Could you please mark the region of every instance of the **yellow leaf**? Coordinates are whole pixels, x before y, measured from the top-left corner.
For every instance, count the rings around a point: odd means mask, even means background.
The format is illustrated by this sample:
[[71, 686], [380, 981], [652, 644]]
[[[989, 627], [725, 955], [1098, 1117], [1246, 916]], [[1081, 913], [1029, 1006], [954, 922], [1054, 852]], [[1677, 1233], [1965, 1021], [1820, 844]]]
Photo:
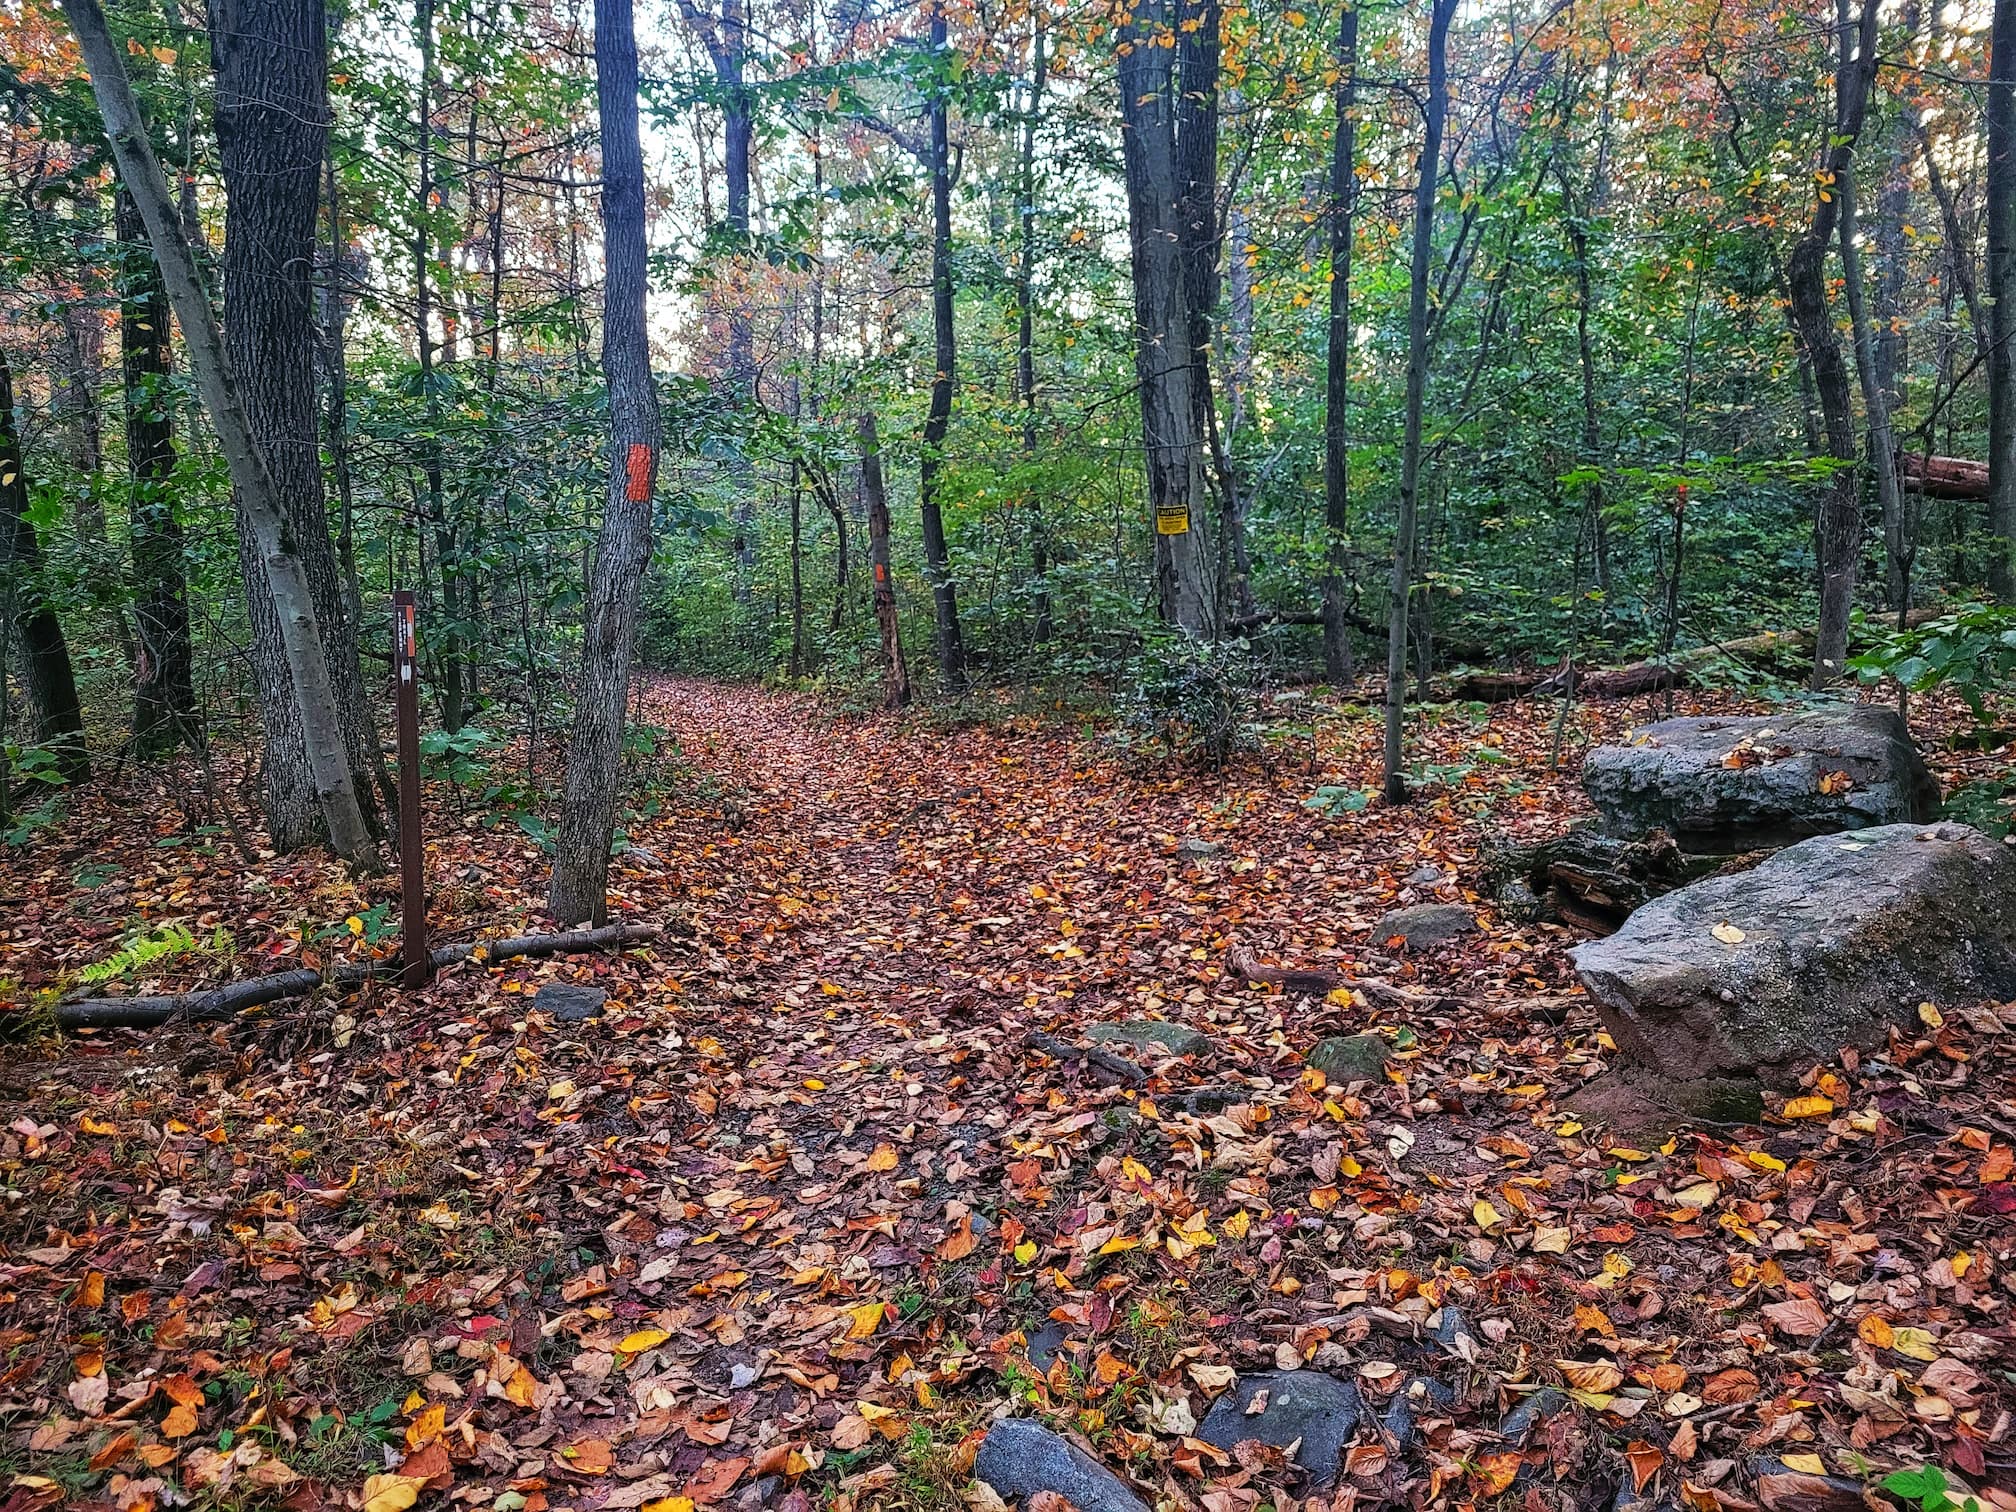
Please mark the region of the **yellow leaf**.
[[170, 47], [157, 45], [149, 49], [154, 59], [164, 66], [173, 66], [177, 58], [176, 50]]
[[1015, 1247], [1013, 1254], [1016, 1261], [1021, 1264], [1027, 1264], [1034, 1260], [1038, 1251], [1038, 1247], [1033, 1241], [1025, 1240]]
[[361, 937], [364, 932], [364, 923], [360, 916], [353, 915], [346, 918], [346, 925], [350, 933], [354, 936]]
[[81, 1118], [79, 1127], [84, 1133], [101, 1136], [117, 1134], [117, 1128], [115, 1124], [90, 1117], [86, 1115]]
[[369, 1476], [364, 1485], [364, 1512], [402, 1512], [416, 1503], [420, 1490], [425, 1484], [424, 1478], [387, 1474]]
[[849, 1310], [852, 1320], [847, 1336], [851, 1339], [864, 1339], [872, 1335], [883, 1321], [885, 1304], [878, 1300], [862, 1304]]
[[1251, 1215], [1243, 1209], [1236, 1212], [1224, 1221], [1223, 1228], [1226, 1235], [1236, 1240], [1245, 1238], [1250, 1225]]
[[1907, 1327], [1894, 1328], [1893, 1342], [1890, 1347], [1898, 1353], [1923, 1362], [1930, 1362], [1939, 1358], [1939, 1353], [1932, 1335], [1925, 1330]]
[[1336, 1207], [1341, 1199], [1341, 1194], [1338, 1188], [1329, 1186], [1312, 1189], [1308, 1195], [1308, 1201], [1311, 1208], [1318, 1212], [1327, 1212]]
[[695, 1504], [692, 1499], [682, 1496], [673, 1496], [646, 1503], [641, 1512], [695, 1512]]
[[893, 1145], [883, 1142], [877, 1146], [867, 1161], [866, 1169], [871, 1172], [884, 1172], [895, 1169], [899, 1162], [899, 1157]]
[[1565, 1139], [1571, 1134], [1581, 1134], [1582, 1126], [1571, 1118], [1554, 1132]]
[[1943, 1027], [1944, 1019], [1939, 1009], [1932, 1002], [1920, 1002], [1917, 1009], [1918, 1017], [1929, 1028], [1936, 1030]]
[[440, 1437], [445, 1427], [445, 1404], [436, 1403], [427, 1407], [406, 1429], [405, 1439], [408, 1449], [414, 1451], [420, 1450]]
[[1831, 1099], [1816, 1094], [1789, 1099], [1782, 1111], [1782, 1116], [1788, 1119], [1800, 1119], [1826, 1116], [1834, 1111], [1835, 1105]]
[[625, 1337], [618, 1346], [618, 1351], [627, 1354], [637, 1354], [656, 1348], [670, 1337], [669, 1333], [662, 1329], [650, 1328], [634, 1332]]
[[1740, 944], [1746, 940], [1747, 936], [1743, 930], [1731, 924], [1723, 922], [1712, 927], [1710, 932], [1713, 937], [1726, 944]]
[[1105, 1255], [1123, 1252], [1138, 1247], [1141, 1241], [1137, 1238], [1116, 1235], [1104, 1243], [1096, 1253]]
[[1487, 1231], [1504, 1220], [1490, 1201], [1480, 1199], [1473, 1204], [1473, 1219], [1479, 1228]]
[[1632, 1162], [1641, 1162], [1650, 1159], [1648, 1152], [1628, 1147], [1613, 1147], [1606, 1152], [1613, 1157]]
[[1873, 1313], [1864, 1316], [1859, 1322], [1857, 1328], [1858, 1336], [1865, 1342], [1876, 1348], [1890, 1348], [1894, 1339], [1894, 1329], [1888, 1321]]
[[1131, 1155], [1123, 1157], [1121, 1166], [1123, 1177], [1142, 1183], [1152, 1183], [1152, 1173]]
[[1776, 1172], [1783, 1172], [1788, 1168], [1784, 1161], [1762, 1150], [1745, 1152], [1748, 1162], [1761, 1169]]
[[1801, 1453], [1782, 1455], [1782, 1462], [1786, 1468], [1803, 1474], [1822, 1475], [1827, 1473], [1825, 1464], [1819, 1455]]
[[805, 1078], [801, 1084], [808, 1090], [819, 1091], [825, 1090], [827, 1083], [817, 1078]]
[[1539, 1226], [1535, 1230], [1531, 1248], [1535, 1253], [1546, 1253], [1559, 1254], [1565, 1253], [1570, 1239], [1570, 1230], [1565, 1227], [1555, 1227]]

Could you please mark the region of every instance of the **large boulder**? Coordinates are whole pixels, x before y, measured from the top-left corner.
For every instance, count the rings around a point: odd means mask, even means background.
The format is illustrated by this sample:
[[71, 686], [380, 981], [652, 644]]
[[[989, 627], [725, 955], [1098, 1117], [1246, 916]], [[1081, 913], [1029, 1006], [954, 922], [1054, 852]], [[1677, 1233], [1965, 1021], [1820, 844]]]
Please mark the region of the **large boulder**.
[[1679, 718], [1638, 729], [1628, 744], [1598, 747], [1585, 758], [1582, 783], [1611, 832], [1635, 837], [1663, 828], [1687, 851], [1736, 852], [1782, 847], [1809, 837], [1903, 822], [1928, 823], [1939, 811], [1940, 789], [1920, 757], [1904, 723], [1894, 711], [1870, 705], [1843, 706], [1757, 717]]
[[974, 1476], [1011, 1505], [1048, 1491], [1062, 1497], [1081, 1512], [1146, 1512], [1146, 1505], [1121, 1478], [1081, 1447], [1032, 1421], [1012, 1418], [999, 1420], [987, 1432], [974, 1463]]
[[1327, 1487], [1337, 1478], [1341, 1453], [1368, 1417], [1366, 1403], [1354, 1385], [1312, 1370], [1266, 1372], [1239, 1378], [1233, 1389], [1216, 1400], [1198, 1430], [1198, 1438], [1227, 1451], [1242, 1441], [1255, 1440], [1277, 1448], [1297, 1447], [1294, 1462], [1309, 1472], [1314, 1486]]
[[1632, 914], [1615, 935], [1575, 948], [1575, 964], [1619, 1050], [1672, 1084], [1751, 1075], [1777, 1085], [1845, 1046], [1881, 1043], [1891, 1024], [1909, 1025], [1922, 1001], [1945, 1004], [2016, 995], [2016, 853], [1963, 824], [1889, 825], [1849, 835], [1818, 836], [1781, 851], [1750, 871], [1715, 877], [1653, 900]]

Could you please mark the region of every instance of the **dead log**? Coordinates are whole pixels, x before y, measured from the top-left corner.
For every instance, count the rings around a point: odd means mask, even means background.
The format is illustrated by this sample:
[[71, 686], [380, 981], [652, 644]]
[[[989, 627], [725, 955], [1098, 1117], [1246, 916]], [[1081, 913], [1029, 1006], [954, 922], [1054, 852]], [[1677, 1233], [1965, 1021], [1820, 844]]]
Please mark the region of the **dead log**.
[[1612, 934], [1630, 913], [1650, 900], [1699, 879], [1723, 864], [1728, 857], [1684, 854], [1670, 835], [1659, 829], [1640, 839], [1621, 838], [1584, 824], [1545, 841], [1529, 844], [1487, 843], [1478, 866], [1480, 891], [1521, 911], [1548, 916], [1598, 934]]
[[1353, 976], [1346, 973], [1320, 968], [1286, 968], [1263, 965], [1250, 951], [1233, 944], [1227, 950], [1225, 971], [1230, 978], [1279, 987], [1289, 995], [1323, 997], [1340, 988], [1357, 991], [1368, 1001], [1391, 1009], [1415, 1005], [1416, 999], [1379, 978]]
[[[157, 1026], [171, 1020], [202, 1021], [230, 1018], [245, 1009], [314, 992], [326, 985], [340, 989], [356, 988], [371, 980], [395, 978], [403, 968], [397, 959], [342, 965], [328, 973], [305, 968], [185, 994], [85, 999], [59, 1004], [53, 1016], [59, 1029]], [[617, 924], [591, 929], [445, 946], [429, 953], [436, 970], [471, 961], [483, 963], [507, 959], [581, 953], [657, 939], [662, 932], [658, 925]]]
[[1900, 451], [1897, 456], [1901, 484], [1907, 489], [1918, 491], [1929, 497], [1958, 500], [1987, 500], [1989, 492], [1989, 472], [1987, 463], [1967, 459]]
[[1148, 1080], [1148, 1073], [1127, 1057], [1101, 1047], [1074, 1045], [1046, 1032], [1031, 1030], [1025, 1035], [1024, 1046], [1060, 1061], [1075, 1059], [1101, 1070], [1129, 1085], [1140, 1085]]

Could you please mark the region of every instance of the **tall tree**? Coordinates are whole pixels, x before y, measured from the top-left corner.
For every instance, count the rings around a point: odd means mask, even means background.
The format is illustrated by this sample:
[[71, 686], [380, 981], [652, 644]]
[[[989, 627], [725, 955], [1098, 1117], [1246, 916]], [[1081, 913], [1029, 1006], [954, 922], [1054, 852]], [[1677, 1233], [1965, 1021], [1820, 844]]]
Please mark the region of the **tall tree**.
[[1992, 17], [1990, 79], [1986, 98], [1987, 168], [1987, 272], [1989, 315], [1989, 525], [1992, 550], [1989, 572], [1991, 590], [2005, 602], [2016, 603], [2016, 0], [1995, 0]]
[[1333, 134], [1328, 207], [1330, 255], [1328, 344], [1326, 353], [1324, 571], [1321, 588], [1324, 672], [1331, 685], [1342, 685], [1353, 676], [1353, 663], [1346, 625], [1345, 581], [1349, 520], [1349, 418], [1351, 334], [1351, 284], [1356, 202], [1356, 115], [1359, 9], [1354, 0], [1342, 0], [1337, 41]]
[[952, 254], [951, 171], [948, 126], [948, 98], [953, 60], [948, 50], [944, 0], [932, 0], [929, 25], [930, 69], [926, 103], [929, 137], [928, 157], [932, 210], [932, 302], [934, 368], [920, 457], [920, 503], [927, 570], [932, 586], [939, 671], [948, 692], [962, 693], [967, 685], [967, 668], [940, 497], [940, 481], [956, 383], [956, 344]]
[[0, 608], [6, 612], [22, 648], [23, 681], [37, 741], [52, 748], [59, 770], [68, 780], [80, 780], [90, 775], [84, 724], [70, 653], [60, 620], [44, 589], [42, 556], [35, 526], [28, 513], [28, 489], [10, 364], [0, 349]]
[[[378, 740], [364, 703], [355, 625], [346, 610], [325, 508], [314, 362], [316, 233], [323, 156], [329, 128], [325, 12], [322, 0], [208, 0], [216, 71], [216, 121], [227, 212], [223, 266], [225, 333], [241, 398], [312, 598], [356, 799], [368, 824], [377, 824], [371, 784]], [[270, 748], [264, 770], [266, 811], [274, 845], [293, 850], [321, 838], [322, 818], [287, 668], [274, 594], [264, 580], [257, 532], [241, 517], [239, 560], [253, 636], [252, 661]]]
[[1849, 23], [1848, 0], [1838, 0], [1839, 51], [1834, 114], [1823, 155], [1813, 219], [1788, 256], [1785, 273], [1792, 319], [1814, 377], [1829, 454], [1843, 464], [1823, 486], [1817, 511], [1815, 536], [1820, 576], [1820, 611], [1812, 682], [1817, 689], [1839, 678], [1845, 670], [1848, 634], [1862, 535], [1860, 488], [1854, 465], [1858, 458], [1850, 385], [1827, 295], [1826, 261], [1836, 238], [1842, 206], [1838, 186], [1854, 169], [1854, 149], [1860, 136], [1877, 59], [1877, 0], [1865, 0], [1859, 24]]
[[[1031, 76], [1022, 109], [1017, 197], [1018, 247], [1016, 263], [1017, 345], [1017, 392], [1023, 413], [1022, 442], [1025, 459], [1032, 459], [1038, 450], [1038, 402], [1034, 355], [1037, 188], [1036, 148], [1048, 70], [1044, 0], [1031, 5]], [[1033, 636], [1039, 646], [1049, 642], [1052, 632], [1052, 604], [1048, 580], [1050, 565], [1049, 525], [1043, 501], [1032, 488], [1021, 506], [1027, 511], [1031, 559]]]
[[183, 740], [194, 746], [201, 740], [192, 682], [192, 653], [183, 532], [174, 507], [172, 481], [176, 462], [168, 362], [168, 299], [134, 198], [122, 188], [115, 203], [115, 226], [119, 251], [121, 363], [129, 475], [129, 531], [138, 640], [134, 717], [135, 750], [142, 756], [161, 754]]
[[866, 502], [874, 609], [883, 651], [884, 707], [895, 710], [911, 702], [912, 690], [903, 648], [891, 566], [890, 517], [874, 411], [863, 409], [858, 421], [862, 491]]
[[[264, 604], [292, 696], [283, 728], [267, 727], [266, 765], [298, 760], [306, 770], [333, 848], [359, 870], [375, 870], [379, 859], [353, 780], [338, 696], [325, 651], [316, 598], [296, 546], [300, 533], [284, 512], [283, 501], [239, 393], [239, 380], [204, 289], [196, 261], [97, 0], [63, 0], [100, 108], [121, 180], [146, 226], [200, 391], [222, 444], [248, 544], [240, 548], [259, 566]], [[288, 738], [300, 744], [298, 752], [283, 745]]]
[[1383, 793], [1388, 803], [1406, 802], [1409, 796], [1402, 763], [1406, 695], [1406, 658], [1421, 479], [1424, 409], [1431, 353], [1428, 302], [1442, 142], [1448, 105], [1448, 35], [1457, 0], [1433, 0], [1427, 44], [1428, 88], [1423, 106], [1424, 132], [1415, 185], [1408, 311], [1408, 335], [1400, 492], [1390, 591], [1384, 743]]
[[638, 127], [637, 53], [631, 0], [595, 0], [596, 89], [602, 152], [601, 208], [606, 265], [602, 357], [611, 417], [608, 486], [589, 587], [581, 673], [548, 908], [562, 924], [606, 917], [606, 883], [617, 798], [639, 584], [651, 553], [653, 504], [659, 459], [660, 417], [646, 331], [647, 257], [643, 167]]
[[1174, 57], [1178, 22], [1174, 0], [1141, 0], [1128, 8], [1117, 45], [1125, 184], [1128, 204], [1135, 321], [1134, 350], [1149, 500], [1154, 519], [1157, 599], [1163, 619], [1200, 639], [1212, 634], [1215, 618], [1203, 510], [1208, 498], [1203, 437], [1199, 432], [1189, 306], [1182, 246]]

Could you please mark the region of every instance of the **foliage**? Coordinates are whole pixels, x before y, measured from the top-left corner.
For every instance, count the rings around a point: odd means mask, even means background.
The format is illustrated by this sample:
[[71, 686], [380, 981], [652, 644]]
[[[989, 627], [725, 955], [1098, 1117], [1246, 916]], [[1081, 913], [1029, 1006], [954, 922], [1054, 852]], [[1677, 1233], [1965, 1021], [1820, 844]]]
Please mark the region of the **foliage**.
[[1979, 603], [1958, 608], [1922, 625], [1886, 633], [1875, 648], [1849, 663], [1865, 682], [1888, 676], [1915, 693], [1943, 687], [1950, 688], [1963, 698], [1981, 727], [1993, 723], [1988, 700], [2016, 688], [2016, 608]]
[[135, 973], [148, 966], [188, 954], [227, 955], [232, 947], [232, 934], [221, 925], [216, 927], [207, 939], [196, 936], [186, 925], [176, 922], [149, 929], [130, 932], [114, 954], [101, 961], [85, 966], [77, 972], [77, 980], [89, 984], [99, 984]]
[[1147, 637], [1138, 653], [1127, 662], [1118, 702], [1120, 728], [1137, 748], [1160, 751], [1220, 768], [1236, 753], [1254, 748], [1258, 738], [1257, 701], [1262, 690], [1262, 670], [1245, 641], [1200, 642], [1178, 633], [1157, 632]]

